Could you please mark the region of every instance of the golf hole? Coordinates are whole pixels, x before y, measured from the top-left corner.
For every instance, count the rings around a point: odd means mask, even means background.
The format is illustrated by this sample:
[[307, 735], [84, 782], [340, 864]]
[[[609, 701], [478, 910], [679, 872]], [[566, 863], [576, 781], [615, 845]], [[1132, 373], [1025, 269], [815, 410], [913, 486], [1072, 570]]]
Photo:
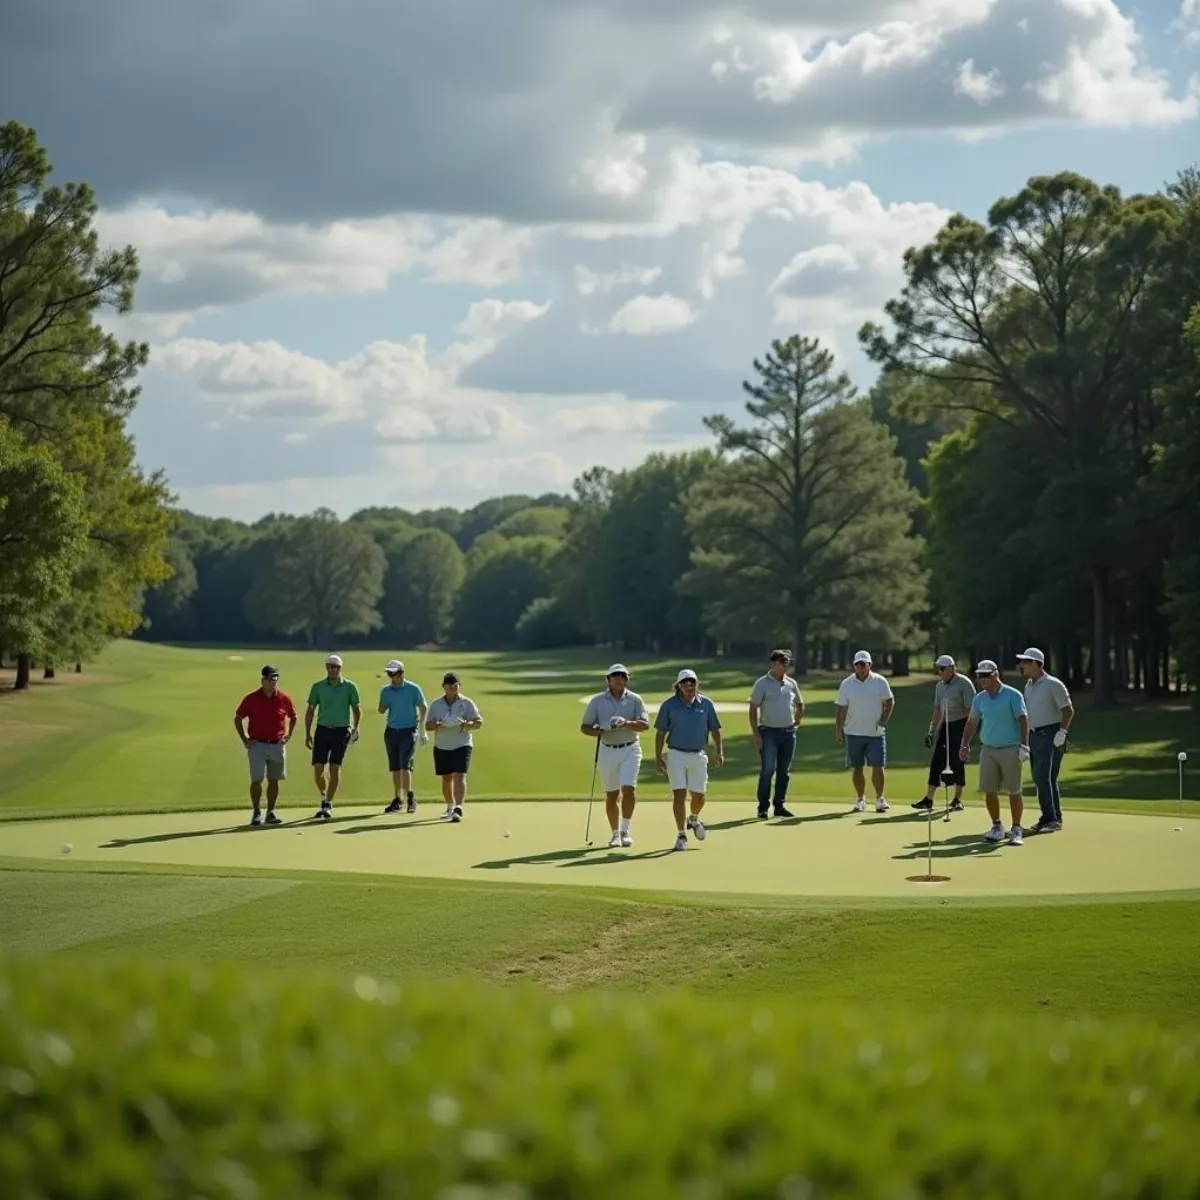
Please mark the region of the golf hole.
[[950, 881], [950, 877], [938, 875], [919, 875], [906, 877], [907, 881], [918, 883], [942, 883]]

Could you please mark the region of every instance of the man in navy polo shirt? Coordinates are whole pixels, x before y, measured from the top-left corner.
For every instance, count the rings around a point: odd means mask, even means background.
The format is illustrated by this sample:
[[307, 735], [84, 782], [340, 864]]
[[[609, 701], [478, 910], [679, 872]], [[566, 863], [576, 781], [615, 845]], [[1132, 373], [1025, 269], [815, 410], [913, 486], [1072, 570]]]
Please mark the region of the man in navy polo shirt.
[[[712, 702], [699, 694], [699, 680], [694, 670], [682, 669], [677, 677], [674, 695], [661, 706], [656, 719], [656, 768], [659, 774], [666, 774], [673, 794], [673, 805], [677, 831], [676, 850], [687, 850], [688, 844], [687, 830], [691, 829], [699, 842], [706, 839], [706, 830], [699, 816], [705, 803], [708, 774], [707, 744], [711, 734], [715, 753], [713, 765], [718, 768], [724, 764], [722, 725]], [[691, 813], [685, 818], [687, 795], [691, 793]]]
[[427, 706], [422, 690], [418, 685], [406, 679], [404, 663], [394, 659], [387, 663], [385, 670], [390, 682], [381, 689], [378, 708], [379, 715], [387, 715], [384, 737], [389, 769], [393, 778], [394, 796], [384, 813], [400, 813], [405, 796], [408, 813], [416, 813], [416, 800], [411, 786], [416, 744], [428, 741], [424, 728]]
[[[275, 812], [280, 781], [286, 778], [286, 746], [296, 727], [298, 716], [291, 698], [278, 687], [279, 671], [270, 665], [262, 667], [260, 688], [244, 697], [235, 712], [234, 726], [248, 755], [252, 809], [251, 825], [258, 826], [264, 824], [261, 809], [262, 783], [265, 776], [267, 782], [267, 824], [275, 825], [282, 824]], [[242, 724], [248, 720], [248, 731]]]

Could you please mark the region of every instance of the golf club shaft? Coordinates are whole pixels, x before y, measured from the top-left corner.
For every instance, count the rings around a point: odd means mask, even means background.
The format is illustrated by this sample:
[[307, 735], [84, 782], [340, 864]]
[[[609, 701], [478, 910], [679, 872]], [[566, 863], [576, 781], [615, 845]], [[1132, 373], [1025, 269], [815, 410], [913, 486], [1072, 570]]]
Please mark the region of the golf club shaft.
[[597, 773], [600, 744], [601, 739], [598, 735], [596, 740], [590, 789], [589, 795], [585, 833], [585, 844], [590, 842], [590, 825]]

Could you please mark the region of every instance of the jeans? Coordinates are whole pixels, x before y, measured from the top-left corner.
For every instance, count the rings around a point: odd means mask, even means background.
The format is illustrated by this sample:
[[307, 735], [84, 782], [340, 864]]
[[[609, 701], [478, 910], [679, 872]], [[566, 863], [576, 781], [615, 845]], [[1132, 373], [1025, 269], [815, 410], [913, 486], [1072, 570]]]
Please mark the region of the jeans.
[[774, 781], [774, 806], [777, 811], [784, 806], [790, 778], [790, 771], [796, 748], [796, 730], [790, 729], [759, 727], [759, 733], [762, 739], [761, 762], [757, 793], [758, 811], [766, 812], [771, 802], [772, 781]]
[[1036, 786], [1042, 821], [1062, 822], [1061, 799], [1058, 784], [1064, 749], [1054, 746], [1054, 737], [1060, 726], [1052, 725], [1032, 730], [1030, 734], [1030, 763], [1034, 782]]

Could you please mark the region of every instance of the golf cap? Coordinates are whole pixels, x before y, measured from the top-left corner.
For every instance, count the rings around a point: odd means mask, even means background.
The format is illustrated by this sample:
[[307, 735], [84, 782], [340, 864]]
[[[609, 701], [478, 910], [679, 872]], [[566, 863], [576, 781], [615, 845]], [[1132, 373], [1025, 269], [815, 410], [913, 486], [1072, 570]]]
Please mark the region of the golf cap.
[[950, 667], [954, 667], [956, 664], [954, 659], [948, 655], [943, 655], [938, 657], [935, 663], [935, 668], [939, 670]]
[[271, 665], [267, 665], [262, 668], [261, 675], [261, 679], [278, 679], [280, 674], [277, 668]]
[[872, 659], [870, 653], [864, 650], [860, 650], [855, 655], [853, 660], [854, 666], [861, 663], [872, 664]]
[[623, 663], [615, 663], [610, 667], [606, 673], [606, 679], [615, 675], [623, 675], [628, 678], [630, 674], [629, 670]]
[[1043, 666], [1045, 662], [1045, 657], [1042, 651], [1035, 647], [1029, 647], [1023, 653], [1016, 656], [1017, 661], [1028, 661], [1036, 663]]
[[980, 661], [976, 666], [975, 673], [978, 676], [988, 676], [998, 673], [999, 669], [997, 663], [992, 660], [985, 659]]
[[325, 666], [336, 666], [341, 667], [343, 664], [341, 657], [335, 654], [330, 654], [325, 661]]
[[677, 686], [686, 681], [698, 682], [698, 677], [694, 670], [684, 668], [679, 672], [675, 681]]
[[443, 676], [442, 685], [456, 684], [460, 683], [460, 679], [456, 672], [448, 672]]
[[404, 671], [404, 665], [401, 661], [393, 659], [388, 662], [385, 668], [385, 673], [389, 674], [399, 673]]

